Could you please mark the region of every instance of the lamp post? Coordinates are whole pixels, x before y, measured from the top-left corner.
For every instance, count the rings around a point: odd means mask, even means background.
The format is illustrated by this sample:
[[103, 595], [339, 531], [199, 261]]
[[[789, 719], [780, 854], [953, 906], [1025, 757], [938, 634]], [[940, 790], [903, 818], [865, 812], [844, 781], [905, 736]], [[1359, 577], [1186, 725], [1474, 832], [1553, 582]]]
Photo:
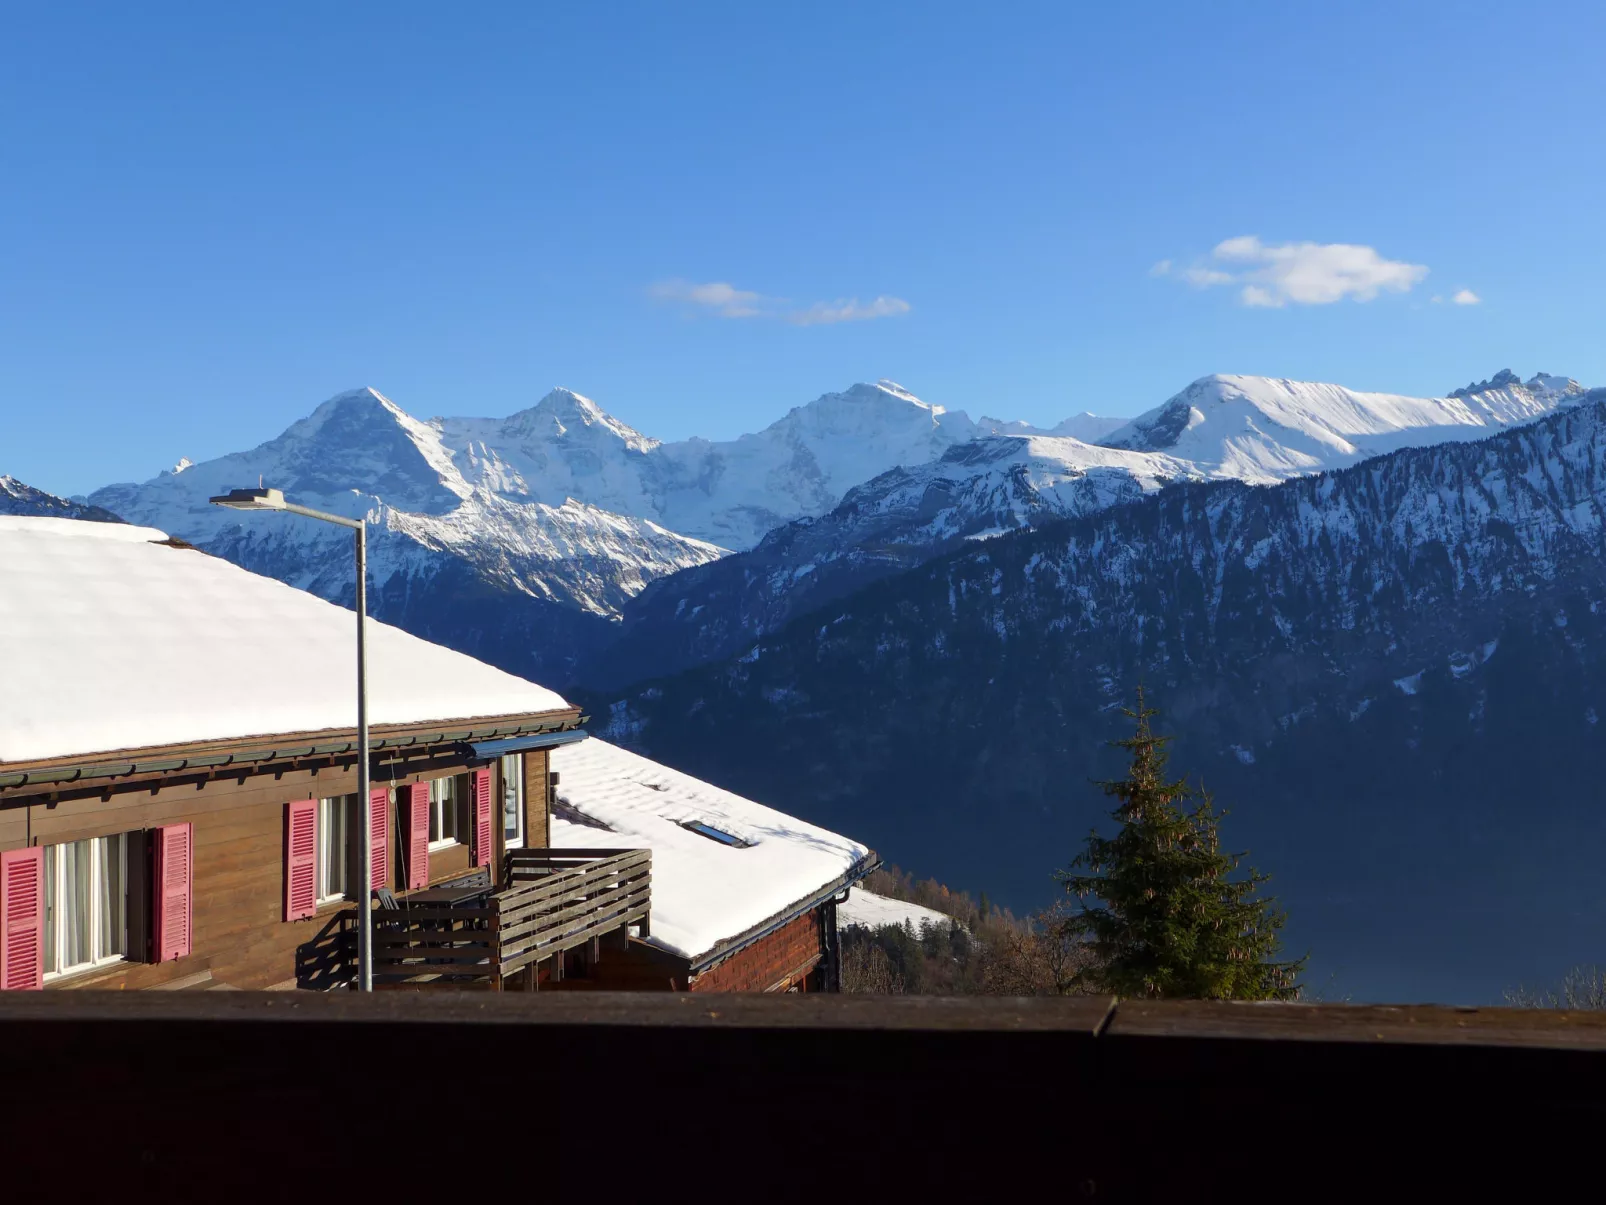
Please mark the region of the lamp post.
[[359, 898], [359, 990], [372, 992], [372, 896], [373, 892], [372, 807], [369, 758], [370, 754], [367, 712], [365, 638], [366, 616], [366, 524], [364, 519], [353, 519], [308, 508], [287, 501], [280, 490], [271, 488], [233, 489], [228, 494], [209, 498], [210, 503], [233, 509], [251, 511], [277, 511], [300, 515], [352, 529], [355, 534], [357, 637], [358, 796], [362, 822], [361, 845], [361, 892]]

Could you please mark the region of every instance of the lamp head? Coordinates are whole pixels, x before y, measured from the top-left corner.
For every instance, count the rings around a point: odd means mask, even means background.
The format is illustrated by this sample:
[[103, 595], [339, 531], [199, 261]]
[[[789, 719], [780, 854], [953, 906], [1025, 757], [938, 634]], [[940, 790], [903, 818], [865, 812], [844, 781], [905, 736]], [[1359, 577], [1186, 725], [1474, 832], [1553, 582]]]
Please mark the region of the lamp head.
[[286, 502], [281, 490], [270, 488], [237, 488], [224, 495], [211, 497], [210, 503], [233, 509], [258, 511], [263, 510], [286, 510]]

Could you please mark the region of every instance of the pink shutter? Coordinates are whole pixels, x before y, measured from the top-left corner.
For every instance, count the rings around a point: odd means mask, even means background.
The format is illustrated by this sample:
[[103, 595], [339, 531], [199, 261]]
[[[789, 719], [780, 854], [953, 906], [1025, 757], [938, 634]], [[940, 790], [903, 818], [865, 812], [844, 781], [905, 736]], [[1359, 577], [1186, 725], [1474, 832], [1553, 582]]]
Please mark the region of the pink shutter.
[[391, 887], [390, 826], [390, 801], [388, 788], [373, 788], [370, 794], [370, 818], [372, 885], [375, 890]]
[[37, 846], [0, 853], [0, 990], [42, 989], [44, 918], [44, 848]]
[[475, 770], [473, 774], [473, 794], [475, 825], [474, 830], [475, 838], [474, 863], [475, 867], [490, 866], [492, 861], [494, 832], [491, 804], [491, 772], [488, 768]]
[[155, 833], [155, 882], [156, 886], [155, 931], [156, 961], [165, 961], [180, 958], [191, 954], [193, 917], [193, 846], [192, 825], [185, 823], [158, 828]]
[[318, 805], [317, 800], [305, 800], [286, 804], [285, 920], [290, 921], [313, 916], [316, 910], [316, 884], [318, 847], [316, 830]]
[[408, 787], [407, 886], [410, 890], [427, 887], [429, 878], [429, 857], [430, 783], [418, 782]]

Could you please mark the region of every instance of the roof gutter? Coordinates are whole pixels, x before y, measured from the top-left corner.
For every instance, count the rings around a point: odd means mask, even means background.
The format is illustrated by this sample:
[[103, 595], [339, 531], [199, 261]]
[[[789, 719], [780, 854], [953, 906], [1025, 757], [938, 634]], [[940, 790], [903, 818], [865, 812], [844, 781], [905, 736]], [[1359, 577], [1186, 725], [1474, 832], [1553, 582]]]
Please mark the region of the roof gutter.
[[719, 945], [711, 952], [691, 962], [689, 975], [697, 975], [711, 968], [826, 902], [842, 902], [836, 899], [883, 864], [872, 850], [856, 863], [845, 873], [790, 908], [742, 934]]
[[472, 742], [474, 756], [489, 758], [515, 753], [548, 749], [578, 742], [587, 738], [589, 734], [581, 729], [541, 732], [504, 739]]
[[[282, 745], [173, 758], [150, 758], [131, 761], [90, 763], [0, 774], [0, 788], [40, 785], [59, 785], [148, 774], [169, 774], [192, 770], [216, 770], [317, 757], [355, 754], [359, 746], [355, 738], [331, 743]], [[539, 723], [414, 733], [400, 736], [370, 738], [371, 751], [398, 750], [444, 744], [470, 744], [478, 755], [480, 745], [500, 739], [574, 733], [573, 740], [585, 734], [566, 721], [547, 721]]]

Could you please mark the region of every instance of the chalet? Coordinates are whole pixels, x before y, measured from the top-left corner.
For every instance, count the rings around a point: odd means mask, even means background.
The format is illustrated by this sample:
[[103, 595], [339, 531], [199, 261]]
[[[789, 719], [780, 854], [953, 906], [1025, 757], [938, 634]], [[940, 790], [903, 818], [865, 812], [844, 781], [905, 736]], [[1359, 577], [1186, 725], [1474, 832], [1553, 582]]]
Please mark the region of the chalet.
[[[357, 771], [353, 613], [142, 528], [61, 519], [0, 516], [0, 989], [335, 986], [351, 981], [361, 828]], [[554, 692], [371, 620], [368, 629], [372, 868], [381, 907], [374, 909], [376, 983], [494, 985], [522, 971], [533, 986], [539, 964], [607, 933], [650, 932], [649, 852], [614, 848], [591, 856], [553, 855], [548, 847], [549, 752], [579, 737], [580, 712]]]
[[555, 780], [550, 844], [582, 856], [598, 846], [642, 847], [652, 852], [651, 933], [590, 966], [584, 949], [569, 956], [578, 971], [555, 987], [713, 991], [808, 992], [837, 989], [837, 909], [851, 886], [875, 868], [876, 858], [865, 846], [592, 737], [551, 751]]

